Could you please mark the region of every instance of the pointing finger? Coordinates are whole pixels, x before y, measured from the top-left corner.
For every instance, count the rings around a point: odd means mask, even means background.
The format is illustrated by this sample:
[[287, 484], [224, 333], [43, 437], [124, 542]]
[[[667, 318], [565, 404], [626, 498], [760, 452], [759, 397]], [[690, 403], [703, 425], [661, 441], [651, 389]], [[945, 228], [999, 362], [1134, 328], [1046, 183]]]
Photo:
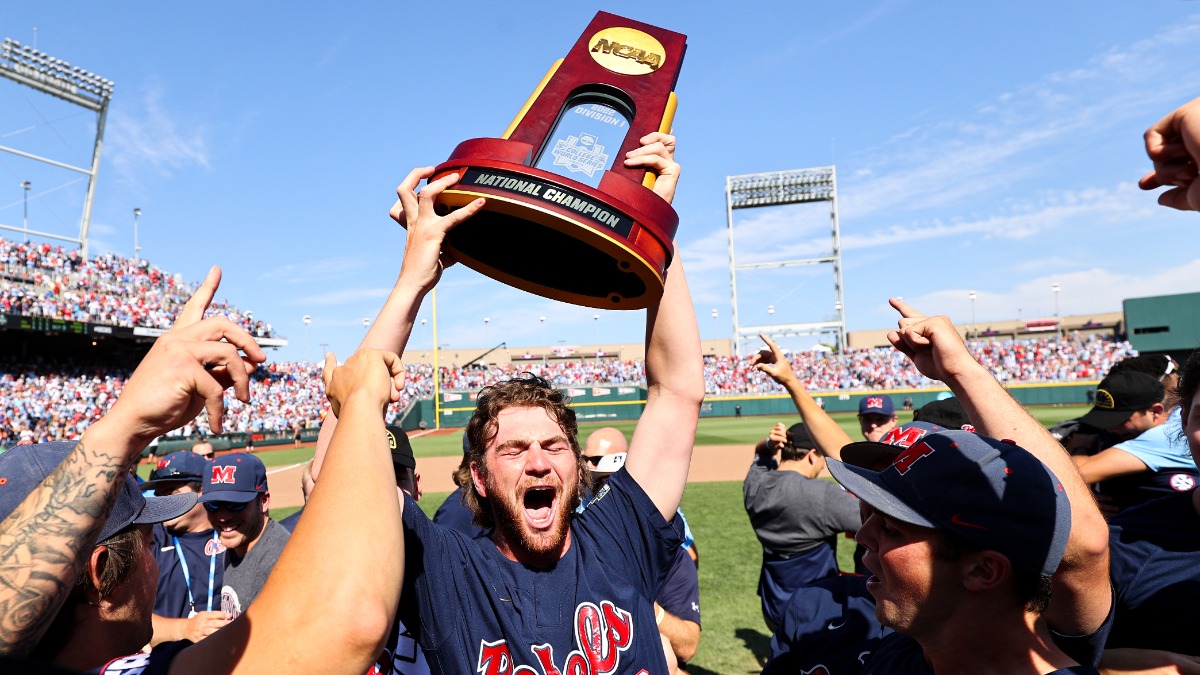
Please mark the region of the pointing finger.
[[920, 319], [925, 318], [925, 315], [915, 310], [902, 300], [898, 298], [889, 298], [889, 304], [900, 313], [903, 318], [915, 318]]
[[183, 307], [173, 324], [173, 328], [182, 328], [200, 322], [203, 318], [219, 286], [221, 278], [221, 271], [219, 266], [214, 265], [210, 269], [205, 279], [197, 290]]

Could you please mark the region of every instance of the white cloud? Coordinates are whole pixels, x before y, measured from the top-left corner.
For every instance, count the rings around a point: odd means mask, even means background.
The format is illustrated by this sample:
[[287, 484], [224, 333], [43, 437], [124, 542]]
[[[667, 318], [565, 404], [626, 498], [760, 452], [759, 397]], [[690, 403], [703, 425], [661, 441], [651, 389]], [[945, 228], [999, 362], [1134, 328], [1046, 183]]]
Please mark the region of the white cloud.
[[367, 299], [386, 298], [391, 290], [390, 287], [346, 289], [294, 298], [284, 303], [290, 306], [323, 306], [352, 304]]
[[109, 155], [115, 168], [126, 177], [132, 179], [148, 169], [163, 175], [169, 175], [175, 171], [194, 166], [210, 168], [210, 156], [205, 128], [201, 125], [186, 125], [178, 121], [172, 112], [168, 111], [162, 102], [163, 94], [160, 88], [153, 87], [141, 97], [140, 105], [124, 106], [113, 110], [108, 135]]
[[300, 264], [292, 264], [282, 265], [266, 271], [260, 275], [261, 280], [293, 284], [320, 281], [324, 283], [335, 280], [345, 279], [366, 268], [371, 262], [363, 258], [354, 256], [343, 256], [334, 258], [320, 259]]

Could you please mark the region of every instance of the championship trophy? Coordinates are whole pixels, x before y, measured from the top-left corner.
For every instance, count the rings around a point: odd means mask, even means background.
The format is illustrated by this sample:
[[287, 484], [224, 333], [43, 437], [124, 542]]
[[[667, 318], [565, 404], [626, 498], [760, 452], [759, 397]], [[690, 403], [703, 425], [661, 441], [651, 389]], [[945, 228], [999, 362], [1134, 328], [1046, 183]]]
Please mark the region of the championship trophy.
[[679, 218], [671, 206], [651, 190], [656, 176], [649, 171], [624, 168], [625, 153], [640, 147], [639, 138], [656, 131], [670, 132], [676, 106], [675, 86], [686, 47], [686, 36], [600, 11], [564, 59], [555, 62], [501, 137], [473, 139], [460, 143], [447, 161], [438, 166], [430, 182], [455, 171], [461, 179], [441, 194], [434, 207], [442, 216], [483, 196], [488, 202], [480, 212], [450, 231], [444, 246], [454, 259], [481, 273], [523, 290], [569, 303], [603, 309], [641, 309], [657, 302], [662, 295], [666, 270], [674, 254], [673, 241]]

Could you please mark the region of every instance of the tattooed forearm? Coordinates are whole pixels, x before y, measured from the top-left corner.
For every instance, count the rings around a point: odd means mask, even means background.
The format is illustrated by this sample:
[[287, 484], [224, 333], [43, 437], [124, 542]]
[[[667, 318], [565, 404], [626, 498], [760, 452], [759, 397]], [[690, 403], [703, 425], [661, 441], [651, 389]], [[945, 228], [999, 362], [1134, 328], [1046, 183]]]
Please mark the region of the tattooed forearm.
[[79, 575], [117, 494], [115, 487], [122, 478], [124, 467], [115, 466], [111, 456], [89, 450], [81, 440], [57, 469], [50, 474], [39, 489], [35, 489], [0, 525], [0, 654], [21, 656], [27, 654], [42, 636], [67, 597]]

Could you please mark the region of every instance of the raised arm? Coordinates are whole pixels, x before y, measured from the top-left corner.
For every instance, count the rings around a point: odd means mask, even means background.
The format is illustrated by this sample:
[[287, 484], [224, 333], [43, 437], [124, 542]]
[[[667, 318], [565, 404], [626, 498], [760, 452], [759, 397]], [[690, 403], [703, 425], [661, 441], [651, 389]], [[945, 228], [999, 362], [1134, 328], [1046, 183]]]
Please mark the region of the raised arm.
[[[648, 390], [646, 407], [635, 429], [625, 465], [629, 473], [646, 492], [667, 520], [673, 519], [684, 490], [693, 451], [696, 427], [704, 395], [703, 364], [697, 323], [678, 249], [668, 269], [663, 298], [647, 312], [646, 356], [645, 364]], [[654, 190], [669, 201], [673, 198], [680, 167], [674, 161], [674, 138], [664, 134], [652, 134], [642, 139], [643, 147], [631, 152], [625, 161], [626, 166], [644, 166], [658, 174]]]
[[1063, 634], [1082, 635], [1093, 633], [1107, 617], [1112, 599], [1109, 580], [1108, 528], [1089, 490], [1064, 449], [1000, 384], [988, 371], [973, 358], [953, 324], [944, 316], [926, 317], [899, 300], [891, 299], [892, 306], [900, 312], [899, 329], [889, 333], [888, 338], [895, 348], [909, 356], [923, 375], [946, 383], [963, 405], [969, 417], [980, 433], [999, 439], [1012, 439], [1044, 463], [1061, 481], [1071, 505], [1072, 524], [1066, 551], [1054, 577], [1053, 598], [1045, 616], [1051, 627]]
[[1149, 128], [1144, 135], [1147, 154], [1155, 167], [1138, 182], [1143, 190], [1150, 190], [1165, 186], [1172, 187], [1159, 195], [1158, 201], [1162, 205], [1181, 210], [1200, 210], [1200, 183], [1197, 179], [1197, 166], [1200, 161], [1200, 97], [1176, 109]]
[[214, 267], [180, 314], [172, 329], [157, 339], [110, 410], [87, 429], [66, 460], [0, 524], [0, 654], [24, 655], [38, 642], [64, 602], [81, 571], [110, 510], [125, 473], [152, 439], [194, 419], [202, 408], [207, 408], [213, 433], [220, 433], [224, 390], [232, 386], [239, 400], [249, 401], [249, 373], [266, 357], [248, 333], [224, 318], [202, 319], [221, 279], [219, 268]]
[[[443, 217], [434, 212], [434, 200], [443, 190], [457, 182], [459, 175], [454, 173], [427, 184], [419, 193], [415, 192], [420, 181], [433, 175], [433, 166], [413, 169], [397, 189], [398, 198], [388, 214], [407, 229], [407, 235], [401, 269], [393, 288], [361, 343], [360, 348], [378, 349], [402, 355], [407, 345], [417, 314], [425, 296], [435, 287], [445, 268], [454, 264], [453, 259], [442, 251], [442, 245], [449, 230], [476, 213], [484, 205], [484, 199], [479, 199]], [[325, 453], [337, 424], [337, 414], [326, 415], [319, 434], [312, 473], [314, 477], [320, 474]]]
[[796, 375], [790, 363], [774, 341], [768, 337], [760, 334], [761, 338], [767, 346], [751, 357], [751, 364], [758, 370], [765, 373], [786, 389], [793, 401], [800, 416], [819, 451], [827, 457], [841, 460], [841, 447], [852, 442], [851, 438], [829, 414], [823, 410], [807, 392], [803, 384]]
[[324, 468], [301, 519], [275, 565], [261, 593], [245, 614], [208, 638], [184, 651], [172, 661], [171, 675], [218, 672], [258, 674], [273, 672], [326, 672], [365, 673], [377, 657], [394, 619], [403, 579], [403, 529], [383, 419], [385, 405], [398, 399], [404, 371], [397, 354], [361, 349], [336, 370], [332, 353], [326, 357], [325, 374], [327, 396], [341, 421], [330, 442]]

